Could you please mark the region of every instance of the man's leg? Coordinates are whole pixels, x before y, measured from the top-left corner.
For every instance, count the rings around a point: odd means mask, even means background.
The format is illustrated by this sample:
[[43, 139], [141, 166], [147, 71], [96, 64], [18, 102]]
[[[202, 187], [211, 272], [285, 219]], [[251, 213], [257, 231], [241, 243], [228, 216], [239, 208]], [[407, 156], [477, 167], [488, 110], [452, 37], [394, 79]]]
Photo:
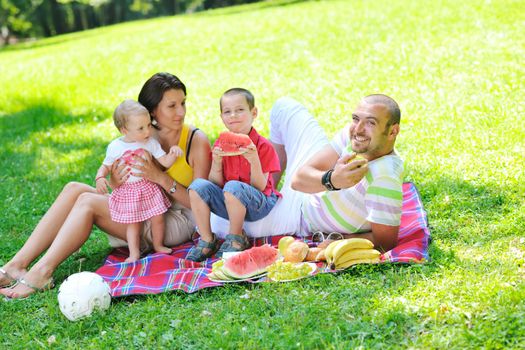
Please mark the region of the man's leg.
[[279, 156], [283, 171], [285, 171], [285, 180], [282, 189], [285, 190], [290, 187], [291, 175], [313, 155], [317, 152], [329, 142], [324, 131], [320, 126], [317, 121], [302, 104], [293, 99], [288, 97], [284, 97], [279, 99], [274, 105], [271, 111], [270, 118], [270, 140], [276, 149]]

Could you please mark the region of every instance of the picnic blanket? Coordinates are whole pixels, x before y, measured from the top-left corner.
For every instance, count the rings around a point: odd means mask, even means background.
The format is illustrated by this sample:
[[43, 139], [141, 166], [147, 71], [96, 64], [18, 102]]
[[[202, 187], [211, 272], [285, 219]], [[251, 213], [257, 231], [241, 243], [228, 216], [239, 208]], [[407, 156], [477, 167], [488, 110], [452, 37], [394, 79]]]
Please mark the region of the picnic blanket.
[[[124, 261], [128, 256], [128, 248], [118, 248], [112, 251], [105, 261], [103, 266], [96, 271], [110, 285], [112, 297], [142, 294], [155, 294], [173, 290], [182, 290], [188, 293], [192, 293], [201, 289], [223, 285], [223, 283], [209, 280], [206, 275], [211, 271], [212, 263], [218, 259], [209, 259], [201, 264], [184, 259], [195, 242], [189, 242], [172, 248], [173, 252], [169, 255], [163, 254], [151, 254], [133, 263], [125, 263]], [[409, 263], [421, 263], [428, 259], [428, 246], [430, 238], [426, 212], [423, 207], [419, 193], [413, 183], [403, 183], [403, 204], [398, 244], [395, 248], [381, 255], [381, 262], [386, 263], [390, 262]], [[253, 246], [268, 244], [277, 247], [279, 240], [284, 236], [273, 236], [261, 238], [252, 238], [251, 242]], [[328, 273], [333, 271], [326, 267], [322, 263], [318, 263], [319, 268], [315, 273]], [[311, 246], [316, 246], [309, 237], [299, 237]], [[263, 277], [250, 283], [258, 283], [268, 280]]]

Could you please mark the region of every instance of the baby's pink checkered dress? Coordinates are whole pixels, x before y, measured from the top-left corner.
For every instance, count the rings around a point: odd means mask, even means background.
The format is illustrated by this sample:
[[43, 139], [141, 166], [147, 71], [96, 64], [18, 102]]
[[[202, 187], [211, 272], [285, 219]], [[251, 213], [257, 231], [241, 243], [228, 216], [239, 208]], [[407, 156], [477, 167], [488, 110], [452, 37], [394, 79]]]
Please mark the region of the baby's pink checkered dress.
[[142, 222], [154, 216], [165, 213], [171, 205], [171, 203], [167, 196], [158, 185], [147, 180], [143, 179], [136, 182], [124, 183], [113, 191], [109, 199], [109, 206], [111, 218], [113, 221], [121, 223], [133, 223]]

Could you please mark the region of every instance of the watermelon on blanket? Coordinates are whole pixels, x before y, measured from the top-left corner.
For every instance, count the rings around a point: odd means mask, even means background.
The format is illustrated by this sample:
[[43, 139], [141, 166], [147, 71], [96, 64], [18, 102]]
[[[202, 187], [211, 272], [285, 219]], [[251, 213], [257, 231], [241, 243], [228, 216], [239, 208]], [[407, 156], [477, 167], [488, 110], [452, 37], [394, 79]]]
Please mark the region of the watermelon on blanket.
[[217, 142], [217, 146], [221, 148], [222, 150], [221, 154], [224, 156], [230, 156], [239, 155], [243, 153], [239, 148], [244, 148], [249, 146], [252, 142], [248, 135], [230, 132], [224, 132], [219, 135]]
[[261, 274], [267, 270], [267, 268], [277, 260], [279, 254], [277, 249], [267, 244], [258, 247], [254, 247], [244, 251], [225, 260], [222, 269], [224, 273], [236, 279], [244, 279]]

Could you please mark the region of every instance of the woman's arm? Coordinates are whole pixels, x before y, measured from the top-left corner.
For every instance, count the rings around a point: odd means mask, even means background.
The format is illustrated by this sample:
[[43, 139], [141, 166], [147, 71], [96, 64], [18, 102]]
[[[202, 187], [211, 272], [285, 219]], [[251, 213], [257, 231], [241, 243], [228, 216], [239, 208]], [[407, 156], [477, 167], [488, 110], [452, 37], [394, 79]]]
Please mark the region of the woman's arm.
[[[209, 139], [201, 130], [197, 130], [195, 133], [191, 143], [188, 147], [190, 151], [188, 159], [188, 164], [193, 168], [193, 179], [200, 178], [207, 179], [210, 172], [211, 164], [211, 156], [210, 158], [211, 151]], [[189, 199], [189, 195], [185, 187], [177, 183], [177, 190], [173, 196], [177, 201], [188, 208], [191, 208]]]
[[108, 193], [108, 187], [110, 187], [110, 184], [106, 177], [110, 173], [110, 169], [106, 165], [102, 164], [98, 170], [95, 177], [95, 182], [96, 188], [98, 193], [104, 194]]

